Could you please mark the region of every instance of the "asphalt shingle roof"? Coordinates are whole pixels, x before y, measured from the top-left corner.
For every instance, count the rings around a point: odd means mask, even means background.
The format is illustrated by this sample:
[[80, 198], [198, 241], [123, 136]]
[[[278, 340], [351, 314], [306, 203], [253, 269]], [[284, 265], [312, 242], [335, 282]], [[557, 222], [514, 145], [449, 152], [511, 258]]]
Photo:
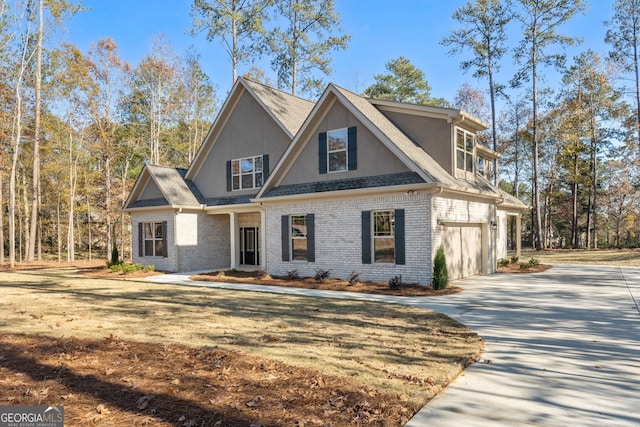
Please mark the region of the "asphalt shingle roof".
[[[185, 179], [186, 169], [169, 167], [154, 165], [147, 165], [146, 167], [159, 188], [165, 197], [168, 204], [174, 206], [199, 206], [199, 202], [196, 196]], [[191, 187], [196, 187], [192, 183]]]

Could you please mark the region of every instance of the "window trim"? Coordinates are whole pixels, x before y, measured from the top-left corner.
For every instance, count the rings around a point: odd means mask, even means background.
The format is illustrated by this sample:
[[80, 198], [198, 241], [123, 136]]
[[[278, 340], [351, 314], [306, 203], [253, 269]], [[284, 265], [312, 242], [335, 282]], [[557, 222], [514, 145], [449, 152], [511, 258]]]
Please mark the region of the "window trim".
[[[139, 236], [140, 240], [140, 257], [146, 258], [155, 257], [167, 257], [167, 223], [164, 221], [149, 221], [145, 222], [141, 222], [140, 225], [141, 236]], [[152, 253], [147, 253], [147, 243], [151, 242]], [[148, 225], [152, 232], [152, 237], [147, 237], [147, 227]], [[161, 244], [162, 249], [158, 252], [158, 243]], [[162, 233], [158, 237], [158, 229]]]
[[[307, 214], [290, 214], [289, 217], [289, 237], [288, 241], [290, 257], [290, 261], [308, 261], [308, 249], [309, 245], [308, 230], [308, 221]], [[294, 240], [305, 240], [305, 251], [304, 258], [296, 258], [294, 247]], [[297, 235], [293, 233], [294, 227], [294, 218], [302, 218], [304, 221], [304, 226], [305, 228], [303, 236]]]
[[[241, 158], [231, 159], [231, 172], [230, 176], [231, 182], [231, 191], [239, 191], [257, 189], [261, 188], [264, 184], [265, 169], [264, 168], [264, 156], [261, 155], [257, 156], [252, 156]], [[249, 172], [243, 173], [242, 168], [242, 162], [247, 160], [251, 161], [252, 170]], [[243, 177], [251, 176], [252, 186], [243, 187]], [[256, 185], [257, 177], [260, 176], [260, 185]], [[258, 171], [256, 166], [257, 162], [260, 162], [260, 170]], [[235, 164], [237, 164], [237, 173], [234, 169]], [[236, 186], [236, 177], [237, 179], [237, 189]]]
[[[371, 210], [371, 217], [371, 259], [373, 264], [396, 264], [397, 257], [396, 238], [396, 220], [395, 222], [396, 212], [394, 209], [382, 209], [378, 210]], [[393, 243], [393, 260], [389, 261], [377, 261], [378, 257], [376, 253], [376, 239], [381, 239], [391, 240]], [[376, 217], [381, 214], [390, 214], [391, 220], [389, 234], [378, 234], [376, 226]]]
[[[327, 155], [326, 159], [327, 163], [327, 173], [338, 173], [345, 172], [349, 170], [349, 128], [344, 127], [330, 130], [326, 132], [327, 136]], [[331, 150], [330, 145], [330, 133], [344, 132], [344, 149], [335, 150]], [[344, 162], [344, 169], [331, 170], [331, 154], [336, 153], [340, 153], [344, 152], [345, 157]]]
[[[454, 153], [455, 171], [457, 177], [469, 178], [474, 176], [476, 169], [476, 165], [477, 157], [475, 148], [476, 142], [476, 135], [472, 132], [470, 132], [457, 126], [455, 129]], [[459, 164], [458, 154], [462, 152], [462, 165]], [[462, 147], [459, 147], [459, 137], [461, 133], [463, 139], [462, 143]], [[471, 161], [467, 158], [471, 155]], [[470, 165], [471, 170], [467, 170]], [[470, 137], [471, 141], [466, 140]]]

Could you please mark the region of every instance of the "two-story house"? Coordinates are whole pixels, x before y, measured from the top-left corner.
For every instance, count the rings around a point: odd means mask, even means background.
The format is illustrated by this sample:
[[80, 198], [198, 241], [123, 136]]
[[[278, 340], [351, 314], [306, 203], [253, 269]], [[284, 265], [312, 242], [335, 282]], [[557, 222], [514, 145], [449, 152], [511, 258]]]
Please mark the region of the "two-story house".
[[400, 274], [406, 282], [430, 283], [433, 256], [440, 245], [444, 246], [451, 279], [494, 272], [497, 260], [506, 256], [507, 216], [515, 216], [517, 223], [526, 205], [489, 183], [489, 166], [498, 154], [476, 142], [476, 133], [488, 126], [462, 111], [369, 99], [330, 84], [315, 104], [240, 77], [235, 84], [195, 158], [188, 170], [145, 165], [124, 207], [131, 215], [133, 227], [133, 261], [169, 271], [185, 271], [253, 266], [279, 276], [296, 269], [300, 275], [314, 275], [316, 269], [330, 270], [332, 277], [344, 278], [356, 271], [363, 280], [385, 281]]

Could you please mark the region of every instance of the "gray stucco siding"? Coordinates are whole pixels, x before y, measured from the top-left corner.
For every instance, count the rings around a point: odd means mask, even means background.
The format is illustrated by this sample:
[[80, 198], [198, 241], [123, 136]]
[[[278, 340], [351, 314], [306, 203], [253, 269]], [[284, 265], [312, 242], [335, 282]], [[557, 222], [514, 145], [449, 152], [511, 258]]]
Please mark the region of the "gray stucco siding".
[[[370, 131], [352, 114], [341, 104], [335, 103], [320, 122], [316, 130], [304, 144], [303, 149], [286, 175], [280, 185], [284, 185], [324, 181], [341, 180], [379, 175], [402, 173], [410, 170]], [[318, 136], [320, 132], [326, 132], [355, 126], [357, 130], [357, 169], [353, 170], [321, 174], [319, 172]]]

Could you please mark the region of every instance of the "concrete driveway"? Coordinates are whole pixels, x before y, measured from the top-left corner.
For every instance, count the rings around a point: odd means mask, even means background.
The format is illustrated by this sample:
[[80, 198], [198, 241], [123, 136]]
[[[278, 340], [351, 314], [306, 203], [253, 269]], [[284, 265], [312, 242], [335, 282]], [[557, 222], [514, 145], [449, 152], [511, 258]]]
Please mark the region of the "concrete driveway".
[[[456, 282], [466, 290], [456, 295], [439, 298], [402, 298], [339, 292], [256, 286], [251, 288], [260, 291], [339, 298], [346, 298], [412, 305], [440, 311], [462, 322], [486, 340], [486, 350], [481, 361], [471, 366], [442, 393], [430, 402], [408, 423], [409, 427], [436, 426], [640, 426], [640, 268], [556, 265], [551, 270], [536, 274], [501, 274], [468, 279]], [[247, 289], [246, 285], [223, 284], [208, 282], [190, 282], [187, 275], [153, 276], [152, 281], [200, 286]]]

